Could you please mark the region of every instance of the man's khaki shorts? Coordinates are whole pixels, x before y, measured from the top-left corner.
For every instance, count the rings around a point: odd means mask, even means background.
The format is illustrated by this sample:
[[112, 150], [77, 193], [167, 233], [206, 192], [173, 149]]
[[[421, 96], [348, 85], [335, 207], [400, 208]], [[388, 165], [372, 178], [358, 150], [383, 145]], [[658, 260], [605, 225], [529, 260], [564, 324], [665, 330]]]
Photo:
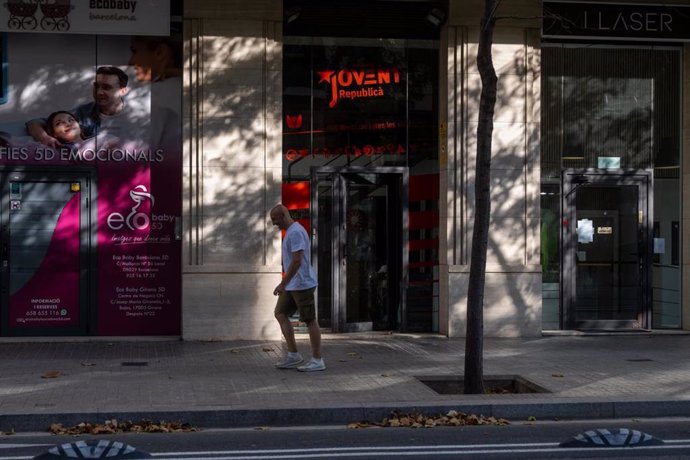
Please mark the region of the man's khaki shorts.
[[299, 320], [307, 324], [316, 318], [316, 309], [314, 299], [314, 294], [316, 287], [304, 290], [285, 291], [279, 295], [275, 309], [275, 314], [284, 314], [288, 317], [299, 311]]

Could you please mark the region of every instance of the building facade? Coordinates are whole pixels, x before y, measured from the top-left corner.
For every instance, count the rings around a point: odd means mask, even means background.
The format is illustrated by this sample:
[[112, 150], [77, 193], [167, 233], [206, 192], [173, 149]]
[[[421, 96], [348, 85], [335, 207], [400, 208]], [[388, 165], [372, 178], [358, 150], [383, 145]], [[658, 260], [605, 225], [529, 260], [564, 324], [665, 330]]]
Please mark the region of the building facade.
[[[473, 181], [480, 81], [475, 62], [482, 2], [370, 2], [324, 8], [288, 0], [229, 5], [213, 1], [185, 5], [187, 41], [185, 148], [184, 338], [278, 338], [272, 315], [272, 288], [279, 276], [279, 238], [266, 218], [271, 207], [282, 200], [311, 232], [320, 283], [318, 298], [321, 327], [332, 331], [377, 330], [428, 331], [453, 336], [464, 336], [474, 205]], [[494, 63], [499, 79], [493, 139], [492, 204], [485, 301], [485, 334], [492, 336], [536, 336], [551, 330], [649, 330], [686, 328], [687, 248], [683, 237], [687, 213], [683, 192], [688, 184], [682, 161], [687, 150], [687, 38], [681, 33], [684, 9], [649, 3], [587, 5], [570, 2], [519, 1], [500, 4], [493, 48]]]
[[[172, 3], [169, 29], [154, 32], [173, 43], [166, 70], [145, 78], [135, 57], [136, 38], [151, 32], [70, 34], [63, 18], [8, 10], [3, 97], [0, 107], [3, 259], [1, 336], [179, 336], [186, 340], [279, 339], [272, 292], [281, 277], [280, 234], [270, 223], [269, 210], [282, 201], [312, 236], [312, 259], [319, 278], [317, 301], [319, 323], [325, 332], [394, 331], [464, 336], [474, 213], [474, 182], [481, 81], [475, 64], [483, 2], [454, 0], [313, 2], [305, 0], [201, 1]], [[486, 271], [484, 333], [494, 337], [529, 337], [555, 331], [688, 330], [689, 250], [690, 181], [688, 121], [689, 2], [583, 2], [522, 0], [499, 3], [492, 55], [498, 78], [491, 172], [492, 205]], [[131, 77], [124, 98], [127, 108], [140, 110], [126, 129], [134, 145], [101, 144], [90, 157], [79, 148], [46, 160], [43, 147], [28, 144], [27, 121], [91, 101], [90, 89], [101, 66], [116, 66]], [[162, 57], [161, 48], [147, 40], [149, 55]], [[121, 142], [117, 121], [104, 123]], [[82, 49], [67, 61], [63, 49]]]

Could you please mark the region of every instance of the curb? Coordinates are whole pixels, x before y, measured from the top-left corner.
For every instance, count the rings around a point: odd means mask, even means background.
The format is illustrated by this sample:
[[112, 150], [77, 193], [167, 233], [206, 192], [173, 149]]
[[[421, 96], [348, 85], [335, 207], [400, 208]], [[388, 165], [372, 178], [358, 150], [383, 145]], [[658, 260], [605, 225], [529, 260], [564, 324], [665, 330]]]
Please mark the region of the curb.
[[567, 420], [590, 419], [649, 418], [682, 416], [687, 417], [690, 412], [690, 401], [659, 400], [653, 401], [581, 402], [488, 403], [428, 405], [412, 405], [408, 404], [368, 407], [337, 407], [323, 408], [247, 409], [234, 410], [101, 412], [0, 415], [0, 431], [31, 432], [48, 431], [51, 424], [60, 423], [67, 428], [82, 423], [101, 423], [111, 419], [132, 421], [149, 420], [154, 421], [183, 422], [198, 428], [247, 428], [269, 426], [346, 425], [350, 423], [367, 421], [378, 422], [389, 416], [393, 410], [405, 413], [415, 411], [429, 415], [444, 414], [451, 410], [491, 417], [502, 418], [512, 421], [526, 421], [533, 416], [537, 421], [546, 419]]

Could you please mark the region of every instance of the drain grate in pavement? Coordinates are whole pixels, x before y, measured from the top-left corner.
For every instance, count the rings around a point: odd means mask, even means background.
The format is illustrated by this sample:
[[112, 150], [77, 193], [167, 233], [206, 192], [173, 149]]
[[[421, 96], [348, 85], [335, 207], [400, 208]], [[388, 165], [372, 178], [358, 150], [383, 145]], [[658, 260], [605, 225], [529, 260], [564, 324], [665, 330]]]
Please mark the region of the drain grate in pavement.
[[148, 362], [144, 361], [129, 361], [125, 362], [121, 362], [121, 366], [148, 366]]
[[[513, 394], [536, 393], [550, 393], [550, 391], [518, 375], [503, 375], [501, 376], [484, 376], [484, 385], [486, 394]], [[464, 379], [461, 377], [445, 376], [418, 376], [417, 379], [434, 391], [439, 394], [464, 394]]]
[[638, 359], [626, 359], [626, 361], [631, 362], [653, 362], [653, 360], [651, 359], [640, 358]]

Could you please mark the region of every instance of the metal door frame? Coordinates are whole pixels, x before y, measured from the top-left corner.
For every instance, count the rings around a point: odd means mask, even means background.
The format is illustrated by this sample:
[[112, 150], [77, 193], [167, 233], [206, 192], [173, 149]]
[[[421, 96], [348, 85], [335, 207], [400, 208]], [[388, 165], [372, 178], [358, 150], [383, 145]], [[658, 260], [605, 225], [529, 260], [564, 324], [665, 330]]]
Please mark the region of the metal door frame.
[[[638, 213], [643, 213], [639, 219], [638, 242], [641, 291], [639, 297], [640, 303], [634, 328], [647, 329], [651, 327], [652, 313], [652, 275], [653, 247], [652, 243], [653, 203], [653, 174], [651, 170], [624, 169], [603, 169], [589, 168], [587, 169], [565, 169], [562, 173], [561, 198], [561, 213], [562, 219], [560, 245], [561, 267], [561, 329], [575, 329], [579, 327], [575, 317], [576, 277], [576, 248], [574, 237], [576, 225], [576, 191], [581, 185], [620, 186], [628, 186], [633, 185], [638, 187]], [[601, 324], [606, 328], [620, 326], [616, 324], [618, 320], [601, 320]]]
[[[67, 336], [90, 335], [96, 330], [96, 295], [95, 282], [97, 262], [96, 258], [97, 238], [96, 178], [96, 174], [93, 168], [76, 166], [69, 169], [20, 167], [0, 167], [0, 182], [2, 189], [0, 196], [0, 234], [1, 238], [0, 253], [0, 329], [2, 336]], [[37, 327], [23, 328], [9, 327], [9, 293], [8, 286], [10, 261], [8, 256], [9, 228], [9, 194], [4, 189], [13, 181], [50, 182], [80, 182], [81, 203], [80, 248], [79, 316], [80, 326], [62, 327]], [[8, 261], [7, 266], [3, 261]]]
[[401, 179], [401, 188], [400, 192], [402, 233], [401, 262], [398, 292], [401, 314], [399, 326], [401, 331], [406, 330], [406, 292], [408, 284], [408, 232], [409, 221], [408, 216], [408, 177], [409, 173], [407, 167], [382, 167], [311, 167], [311, 215], [312, 249], [312, 264], [316, 273], [318, 273], [318, 254], [319, 242], [317, 232], [319, 219], [318, 210], [318, 181], [320, 177], [331, 176], [333, 195], [333, 238], [324, 244], [329, 244], [332, 253], [331, 268], [332, 277], [331, 322], [333, 332], [355, 332], [356, 328], [352, 328], [346, 323], [345, 310], [346, 287], [344, 278], [341, 268], [341, 261], [346, 258], [344, 240], [346, 220], [344, 214], [347, 205], [344, 187], [345, 180], [343, 175], [348, 173], [357, 174], [398, 175]]

